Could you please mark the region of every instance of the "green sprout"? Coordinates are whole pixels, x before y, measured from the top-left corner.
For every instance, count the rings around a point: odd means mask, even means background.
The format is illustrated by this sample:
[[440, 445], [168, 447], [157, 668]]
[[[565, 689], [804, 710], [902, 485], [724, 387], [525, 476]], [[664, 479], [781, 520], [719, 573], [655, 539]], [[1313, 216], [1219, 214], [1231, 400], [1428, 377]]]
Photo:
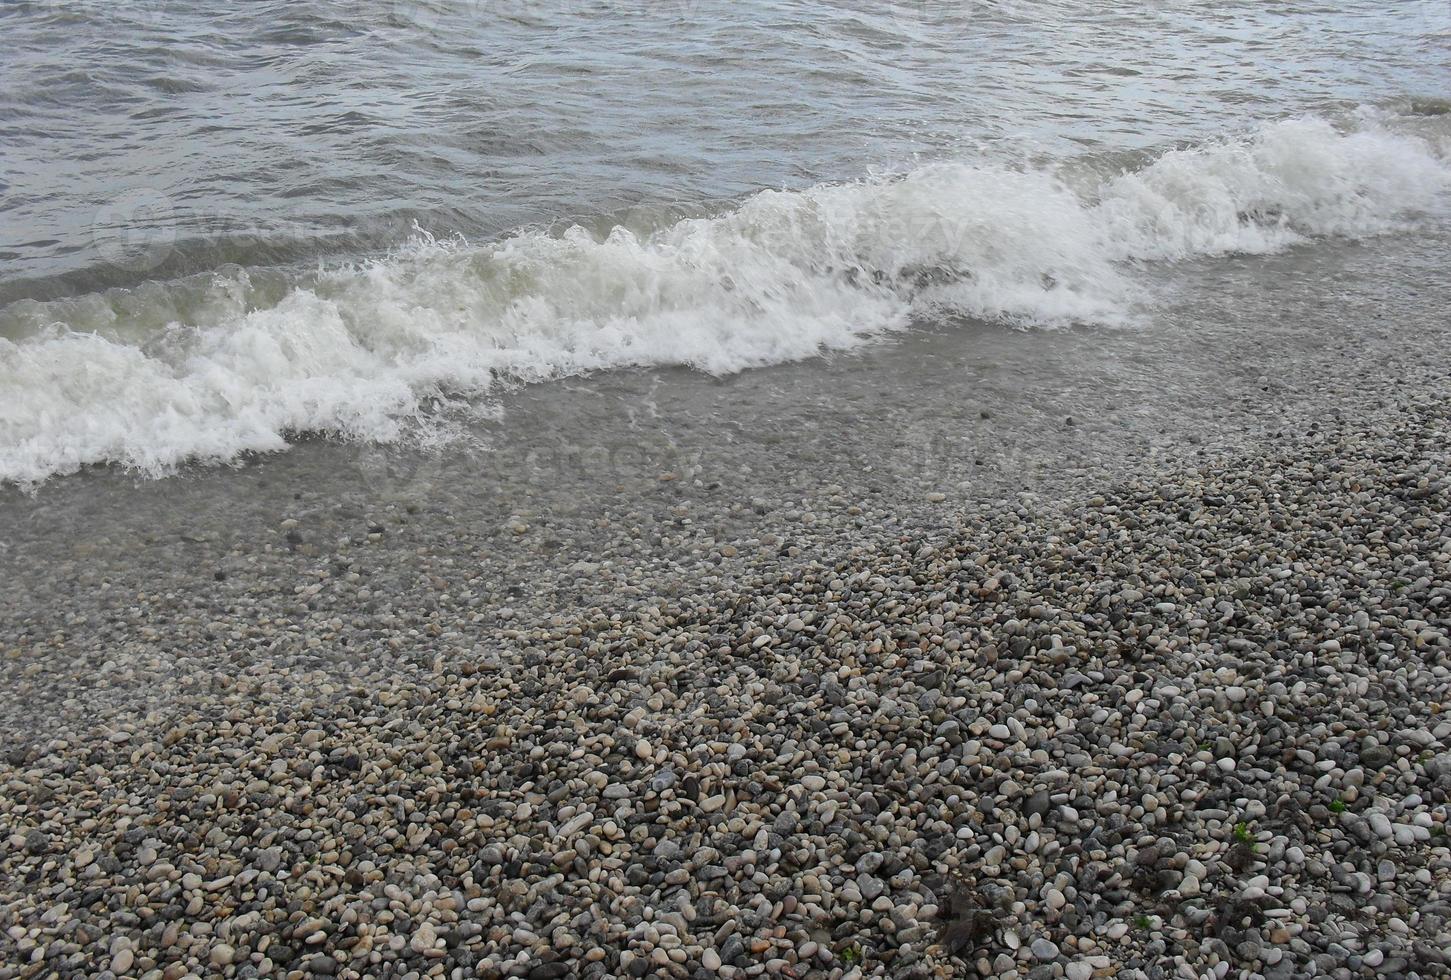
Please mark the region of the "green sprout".
[[864, 958], [863, 953], [860, 946], [854, 944], [845, 948], [841, 953], [841, 959], [844, 964], [849, 967], [858, 965], [862, 963]]
[[1248, 822], [1242, 821], [1235, 824], [1233, 833], [1236, 840], [1241, 843], [1252, 843], [1256, 840]]
[[1333, 813], [1339, 814], [1345, 812], [1347, 805], [1343, 800], [1337, 799], [1330, 802], [1328, 806], [1329, 810]]

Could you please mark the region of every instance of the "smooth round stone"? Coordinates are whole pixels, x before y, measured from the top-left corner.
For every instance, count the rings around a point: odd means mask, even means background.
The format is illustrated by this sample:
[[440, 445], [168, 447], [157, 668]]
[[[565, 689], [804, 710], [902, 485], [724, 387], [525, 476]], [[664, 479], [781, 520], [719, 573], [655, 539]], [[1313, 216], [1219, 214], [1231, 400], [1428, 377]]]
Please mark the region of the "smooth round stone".
[[1057, 959], [1060, 954], [1058, 946], [1046, 937], [1041, 937], [1034, 940], [1030, 946], [1030, 950], [1035, 958], [1041, 961], [1049, 961]]

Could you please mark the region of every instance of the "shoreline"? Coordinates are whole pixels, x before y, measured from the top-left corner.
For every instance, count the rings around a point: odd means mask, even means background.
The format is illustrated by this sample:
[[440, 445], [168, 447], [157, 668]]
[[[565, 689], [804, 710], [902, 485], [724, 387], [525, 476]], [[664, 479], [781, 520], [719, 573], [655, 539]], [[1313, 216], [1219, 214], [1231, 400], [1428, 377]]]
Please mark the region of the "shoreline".
[[[215, 634], [235, 668], [127, 726], [11, 753], [3, 764], [6, 898], [0, 976], [29, 976], [34, 956], [64, 974], [109, 968], [118, 975], [364, 975], [390, 969], [427, 975], [464, 965], [486, 976], [886, 975], [1151, 976], [1188, 966], [1281, 978], [1348, 968], [1353, 975], [1447, 976], [1451, 932], [1451, 855], [1445, 834], [1451, 754], [1446, 485], [1451, 414], [1438, 399], [1443, 379], [1387, 425], [1355, 421], [1311, 431], [1269, 455], [1229, 455], [1101, 492], [1076, 509], [988, 508], [954, 528], [903, 522], [828, 565], [789, 545], [699, 591], [641, 595], [625, 614], [594, 604], [544, 623], [490, 619], [459, 585], [443, 582], [446, 616], [394, 605], [386, 644], [418, 666], [383, 685], [302, 674], [247, 648], [246, 621]], [[361, 600], [338, 579], [298, 601], [346, 610]], [[298, 642], [339, 643], [349, 634], [346, 624]]]
[[15, 55], [0, 63], [7, 162], [0, 174], [0, 746], [0, 980], [1451, 980], [1451, 97], [1451, 4], [1172, 4], [1124, 9], [1026, 3], [527, 4], [421, 0], [232, 5], [18, 1], [0, 9]]
[[[485, 455], [382, 450], [317, 441], [246, 465], [144, 484], [100, 472], [0, 502], [0, 647], [9, 680], [0, 699], [0, 879], [0, 976], [60, 975], [442, 975], [450, 964], [489, 975], [967, 975], [1156, 977], [1187, 969], [1281, 978], [1316, 970], [1445, 977], [1448, 855], [1437, 833], [1446, 824], [1445, 497], [1447, 291], [1435, 236], [1256, 258], [1251, 283], [1234, 260], [1196, 267], [1180, 300], [1151, 331], [1032, 333], [943, 323], [871, 352], [711, 379], [684, 372], [619, 372], [511, 393]], [[1353, 289], [1325, 293], [1327, 268]]]
[[[936, 535], [1010, 507], [1044, 511], [1132, 476], [1238, 452], [1273, 452], [1341, 419], [1392, 419], [1407, 395], [1441, 384], [1451, 290], [1438, 273], [1447, 238], [1438, 232], [1254, 258], [1251, 279], [1235, 259], [1182, 268], [1177, 297], [1151, 330], [1019, 331], [972, 321], [929, 324], [860, 355], [831, 357], [715, 378], [683, 370], [617, 372], [512, 390], [499, 405], [503, 418], [469, 433], [472, 443], [435, 452], [307, 439], [291, 450], [230, 467], [194, 467], [167, 479], [144, 482], [115, 471], [90, 471], [43, 486], [34, 496], [0, 489], [0, 658], [11, 682], [0, 696], [0, 741], [25, 744], [171, 712], [258, 660], [280, 668], [299, 699], [321, 684], [388, 685], [433, 671], [433, 659], [469, 656], [481, 644], [505, 642], [504, 631], [597, 607], [615, 613], [731, 583], [806, 556], [825, 561], [904, 533]], [[427, 657], [383, 642], [407, 629], [440, 631]], [[1343, 295], [1319, 288], [1326, 274], [1348, 285]]]

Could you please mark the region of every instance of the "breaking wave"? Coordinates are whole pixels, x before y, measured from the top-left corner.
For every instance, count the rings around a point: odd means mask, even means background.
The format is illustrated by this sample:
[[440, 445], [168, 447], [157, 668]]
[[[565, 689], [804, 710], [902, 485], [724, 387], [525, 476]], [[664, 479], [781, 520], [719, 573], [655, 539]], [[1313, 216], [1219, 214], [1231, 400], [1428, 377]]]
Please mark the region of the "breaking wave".
[[112, 463], [159, 476], [185, 461], [226, 461], [245, 453], [282, 450], [300, 432], [390, 442], [448, 406], [479, 406], [496, 386], [625, 366], [682, 365], [719, 374], [855, 348], [928, 316], [965, 315], [1027, 327], [1130, 323], [1145, 313], [1144, 269], [1152, 264], [1231, 253], [1266, 253], [1325, 236], [1357, 238], [1394, 231], [1441, 207], [1451, 180], [1445, 145], [1371, 125], [1349, 131], [1306, 118], [1268, 125], [1247, 137], [1169, 151], [1135, 169], [1097, 178], [1088, 164], [1038, 169], [980, 161], [931, 164], [907, 173], [795, 190], [761, 192], [718, 214], [630, 219], [607, 228], [529, 229], [488, 245], [417, 237], [385, 259], [283, 279], [276, 271], [225, 268], [199, 280], [159, 283], [45, 303], [19, 302], [0, 312], [0, 478], [26, 487], [89, 464]]

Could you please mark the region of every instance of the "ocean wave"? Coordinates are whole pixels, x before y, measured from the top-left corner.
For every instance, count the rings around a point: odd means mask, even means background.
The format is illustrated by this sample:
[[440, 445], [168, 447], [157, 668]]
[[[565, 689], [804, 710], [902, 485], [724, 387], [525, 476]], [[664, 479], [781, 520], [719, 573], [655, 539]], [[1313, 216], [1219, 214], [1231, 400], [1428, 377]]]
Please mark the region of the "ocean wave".
[[1146, 311], [1140, 266], [1222, 254], [1271, 252], [1323, 236], [1360, 237], [1393, 231], [1442, 206], [1451, 178], [1444, 145], [1372, 124], [1344, 131], [1320, 119], [1269, 124], [1250, 136], [1166, 152], [1132, 171], [1090, 179], [1069, 165], [1040, 169], [981, 161], [931, 164], [907, 173], [798, 190], [763, 191], [720, 213], [644, 226], [627, 220], [606, 230], [523, 231], [489, 245], [418, 237], [386, 258], [277, 283], [277, 274], [231, 268], [197, 280], [14, 306], [0, 314], [0, 480], [28, 486], [90, 464], [111, 463], [158, 476], [187, 461], [227, 461], [246, 453], [282, 450], [300, 432], [376, 441], [393, 441], [450, 405], [468, 412], [502, 383], [535, 381], [616, 367], [678, 364], [720, 374], [855, 348], [929, 315], [965, 315], [1030, 327], [1133, 323]]

